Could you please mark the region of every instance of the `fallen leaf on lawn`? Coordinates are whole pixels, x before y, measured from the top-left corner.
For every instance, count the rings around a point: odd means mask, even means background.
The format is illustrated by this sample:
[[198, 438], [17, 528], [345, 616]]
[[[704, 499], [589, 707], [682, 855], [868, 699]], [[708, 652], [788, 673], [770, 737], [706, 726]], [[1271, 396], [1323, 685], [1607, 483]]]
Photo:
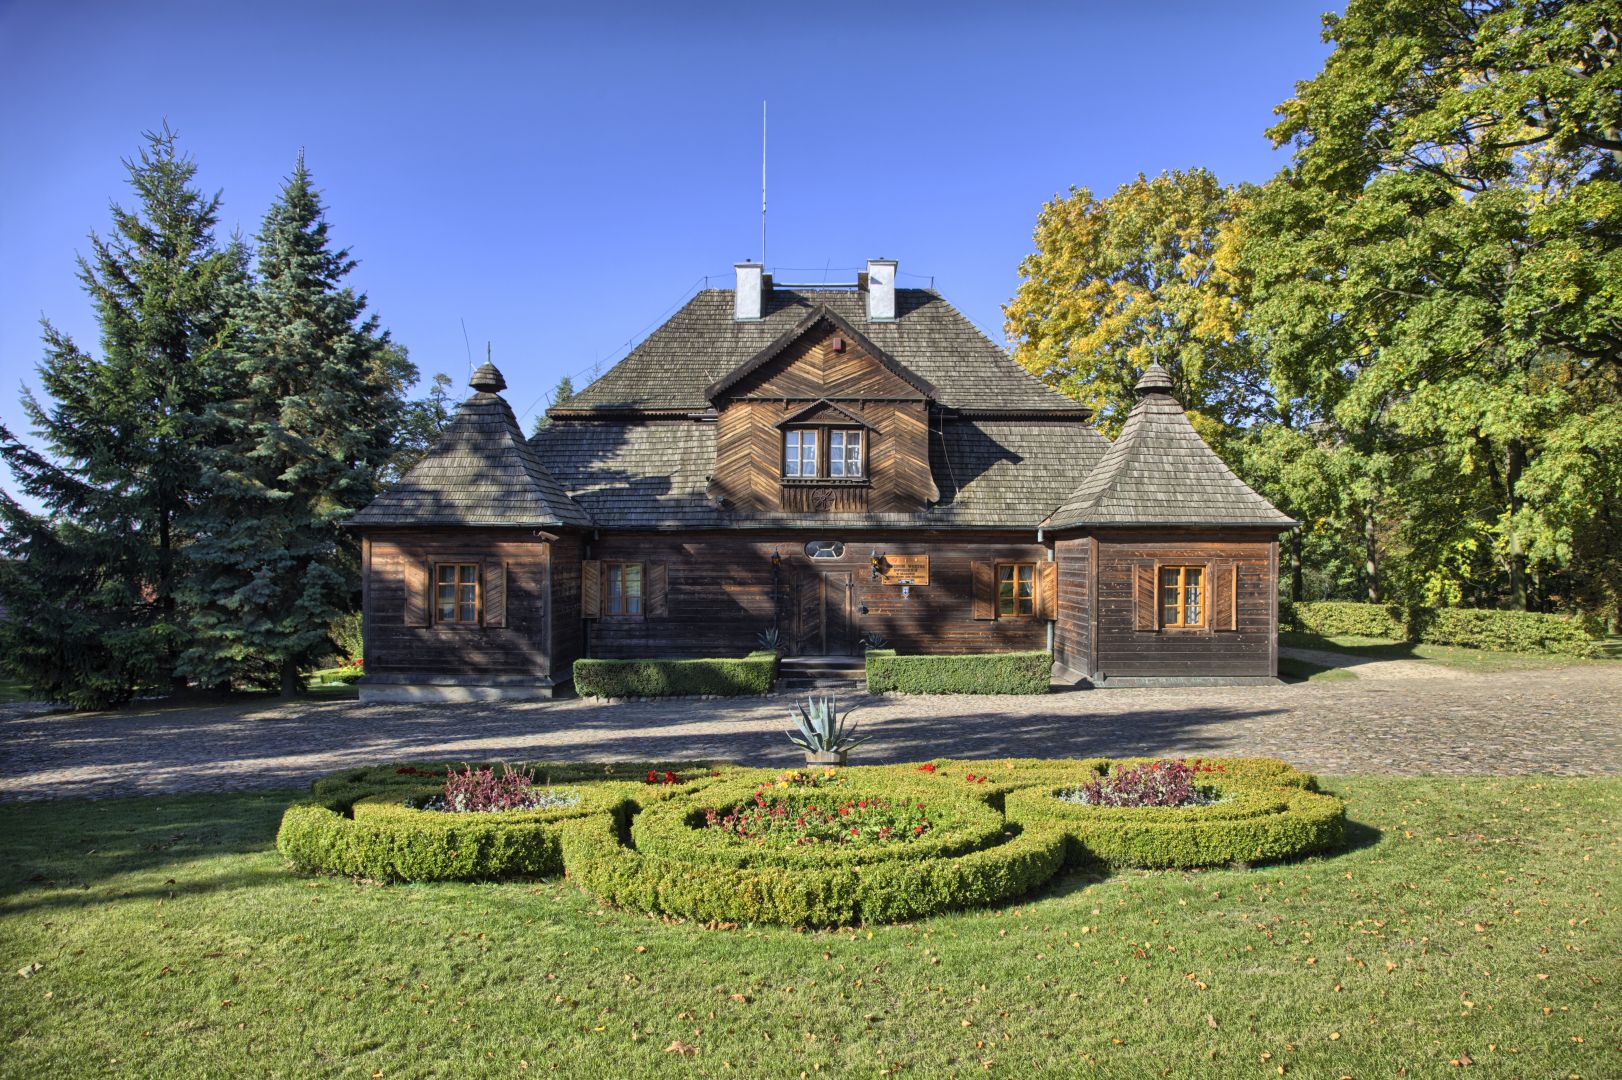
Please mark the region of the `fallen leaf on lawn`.
[[697, 1053], [698, 1047], [695, 1045], [685, 1043], [678, 1039], [674, 1039], [671, 1044], [664, 1049], [664, 1053], [676, 1053], [685, 1056], [689, 1056]]
[[43, 964], [37, 962], [33, 962], [23, 967], [18, 969], [16, 973], [18, 977], [25, 978], [30, 978], [36, 973], [43, 969]]

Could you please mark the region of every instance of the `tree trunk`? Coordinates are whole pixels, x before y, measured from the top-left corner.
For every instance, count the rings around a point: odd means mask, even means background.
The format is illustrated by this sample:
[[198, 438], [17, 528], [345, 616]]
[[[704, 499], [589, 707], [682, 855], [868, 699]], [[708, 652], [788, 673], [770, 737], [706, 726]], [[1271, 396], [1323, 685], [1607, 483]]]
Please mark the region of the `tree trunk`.
[[1375, 511], [1372, 499], [1365, 508], [1364, 534], [1365, 552], [1365, 571], [1367, 582], [1367, 595], [1369, 603], [1380, 603], [1380, 594], [1378, 574], [1378, 557], [1376, 541]]
[[285, 699], [301, 695], [304, 690], [304, 683], [297, 664], [294, 660], [288, 659], [283, 662], [281, 669], [281, 696]]
[[1298, 603], [1302, 601], [1303, 584], [1302, 547], [1301, 528], [1299, 526], [1291, 532], [1290, 557], [1290, 598], [1292, 603]]
[[1510, 513], [1509, 548], [1510, 603], [1512, 608], [1523, 611], [1529, 610], [1526, 580], [1526, 560], [1515, 518], [1520, 508], [1521, 501], [1518, 495], [1518, 482], [1526, 463], [1525, 445], [1518, 439], [1509, 439], [1505, 454], [1505, 484], [1508, 508]]

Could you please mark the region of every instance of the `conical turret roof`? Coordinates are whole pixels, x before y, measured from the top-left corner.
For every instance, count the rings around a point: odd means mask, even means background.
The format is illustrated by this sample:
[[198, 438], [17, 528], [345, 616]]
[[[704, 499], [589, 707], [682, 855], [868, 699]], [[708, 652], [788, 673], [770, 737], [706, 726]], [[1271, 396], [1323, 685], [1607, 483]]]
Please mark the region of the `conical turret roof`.
[[1162, 525], [1167, 526], [1238, 525], [1286, 528], [1298, 524], [1239, 479], [1194, 430], [1177, 399], [1171, 395], [1172, 379], [1164, 369], [1152, 364], [1136, 386], [1140, 396], [1117, 440], [1072, 496], [1042, 524], [1049, 530], [1086, 526]]
[[461, 404], [452, 422], [421, 461], [349, 522], [359, 526], [413, 525], [521, 526], [526, 527], [591, 526], [591, 520], [544, 466], [524, 436], [511, 407], [497, 391], [506, 384], [493, 364], [483, 364], [470, 381], [477, 392]]

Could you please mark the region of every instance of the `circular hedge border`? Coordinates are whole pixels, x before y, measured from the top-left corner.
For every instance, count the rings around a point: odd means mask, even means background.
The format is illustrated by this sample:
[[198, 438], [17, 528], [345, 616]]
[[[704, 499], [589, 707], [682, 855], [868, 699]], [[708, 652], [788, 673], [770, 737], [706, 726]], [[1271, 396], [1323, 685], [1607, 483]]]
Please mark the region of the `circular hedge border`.
[[[1040, 886], [1066, 865], [1102, 863], [1118, 867], [1173, 868], [1279, 860], [1333, 847], [1343, 839], [1344, 809], [1338, 800], [1317, 792], [1315, 778], [1277, 759], [1209, 759], [1197, 785], [1223, 797], [1210, 805], [1172, 808], [1097, 807], [1068, 802], [1057, 795], [1098, 776], [1155, 758], [1095, 759], [938, 759], [930, 763], [829, 769], [807, 787], [773, 771], [702, 764], [534, 765], [538, 777], [581, 791], [580, 804], [545, 810], [466, 815], [416, 809], [412, 804], [436, 792], [427, 783], [446, 766], [389, 766], [350, 770], [315, 781], [312, 800], [288, 808], [277, 837], [278, 849], [300, 869], [398, 881], [470, 880], [566, 873], [574, 882], [608, 902], [653, 913], [701, 920], [827, 926], [909, 919], [1009, 900]], [[867, 846], [751, 844], [705, 826], [705, 812], [748, 804], [757, 793], [794, 802], [872, 798], [924, 804], [932, 826], [923, 838]], [[648, 771], [676, 773], [676, 784], [643, 783]]]

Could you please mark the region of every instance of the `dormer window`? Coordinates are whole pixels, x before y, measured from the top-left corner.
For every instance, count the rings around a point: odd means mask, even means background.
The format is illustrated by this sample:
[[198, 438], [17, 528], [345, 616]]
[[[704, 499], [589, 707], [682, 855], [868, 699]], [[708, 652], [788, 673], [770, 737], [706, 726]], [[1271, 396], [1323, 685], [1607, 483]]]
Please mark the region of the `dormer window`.
[[864, 478], [865, 472], [863, 432], [859, 429], [827, 429], [803, 428], [786, 430], [783, 435], [783, 476], [792, 479], [820, 479], [851, 480]]

